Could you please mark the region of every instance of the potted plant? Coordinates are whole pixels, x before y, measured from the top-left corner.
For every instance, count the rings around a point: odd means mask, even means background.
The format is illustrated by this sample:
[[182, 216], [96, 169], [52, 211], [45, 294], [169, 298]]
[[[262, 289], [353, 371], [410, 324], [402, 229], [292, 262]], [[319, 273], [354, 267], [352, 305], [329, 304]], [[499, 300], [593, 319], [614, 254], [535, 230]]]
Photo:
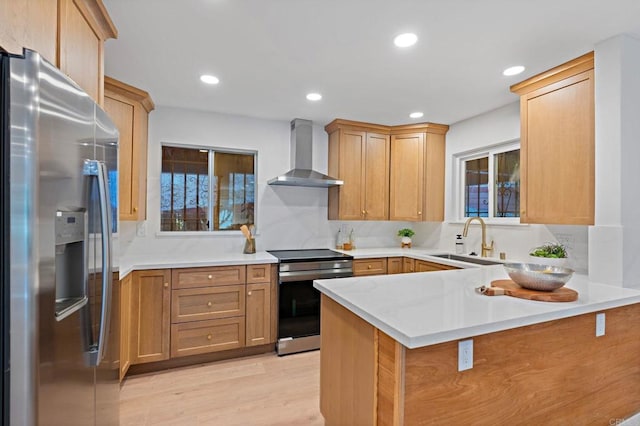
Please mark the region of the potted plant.
[[529, 254], [531, 262], [551, 266], [563, 266], [566, 262], [568, 255], [564, 245], [557, 243], [546, 243], [533, 249], [532, 249]]
[[411, 244], [412, 242], [411, 237], [416, 234], [415, 233], [412, 229], [407, 228], [403, 228], [398, 231], [398, 236], [402, 237], [401, 240], [401, 247], [407, 247], [411, 248]]

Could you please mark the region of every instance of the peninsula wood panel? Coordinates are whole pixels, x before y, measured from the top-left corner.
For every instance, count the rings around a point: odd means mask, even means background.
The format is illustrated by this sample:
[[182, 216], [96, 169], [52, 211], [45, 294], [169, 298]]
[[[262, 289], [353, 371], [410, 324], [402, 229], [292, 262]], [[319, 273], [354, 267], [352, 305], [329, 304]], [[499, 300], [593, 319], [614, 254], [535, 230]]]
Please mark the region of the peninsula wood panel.
[[403, 424], [404, 390], [404, 376], [403, 372], [404, 356], [404, 347], [393, 339], [381, 331], [377, 330], [378, 338], [378, 383], [377, 406], [377, 424], [383, 426], [397, 426]]
[[414, 134], [392, 135], [391, 140], [390, 192], [390, 206], [389, 219], [397, 221], [421, 221], [423, 217], [424, 191], [424, 157], [425, 153], [423, 132]]
[[246, 289], [246, 346], [253, 346], [266, 344], [272, 341], [270, 328], [271, 324], [271, 289], [270, 282], [258, 283], [247, 284]]
[[371, 258], [367, 259], [361, 259], [353, 260], [352, 264], [353, 274], [354, 276], [373, 275], [378, 275], [387, 274], [387, 258]]
[[527, 223], [564, 224], [593, 224], [595, 187], [594, 94], [593, 69], [541, 89], [521, 97], [521, 122], [521, 221]]
[[376, 360], [377, 344], [376, 329], [372, 326], [323, 294], [321, 298], [321, 330], [320, 369], [320, 410], [324, 417], [326, 426], [356, 425], [376, 425], [376, 410], [377, 364]]
[[381, 134], [367, 133], [366, 138], [366, 143], [363, 153], [364, 158], [363, 162], [364, 166], [364, 186], [362, 206], [363, 206], [363, 218], [367, 220], [387, 220], [389, 217], [389, 190], [390, 150], [390, 136]]
[[132, 344], [132, 364], [165, 360], [169, 358], [170, 319], [171, 299], [171, 270], [147, 270], [133, 272], [132, 291], [132, 334], [131, 338]]
[[0, 0], [0, 47], [11, 53], [22, 54], [23, 47], [36, 51], [52, 64], [56, 64], [56, 46], [58, 1], [49, 0]]
[[172, 290], [172, 306], [171, 313], [172, 323], [206, 320], [236, 316], [243, 316], [245, 313], [245, 285], [232, 285], [228, 286], [217, 286], [188, 289]]
[[616, 419], [628, 418], [640, 410], [640, 328], [628, 325], [640, 323], [640, 304], [606, 310], [606, 336], [595, 337], [595, 313], [474, 337], [474, 369], [457, 372], [458, 345], [457, 341], [405, 351], [404, 425], [432, 424], [468, 424], [481, 425], [514, 424], [564, 425], [569, 424], [592, 425], [606, 425]]
[[192, 288], [222, 285], [236, 285], [245, 284], [246, 276], [246, 265], [238, 265], [236, 266], [204, 267], [202, 268], [181, 268], [172, 270], [172, 281], [173, 289]]

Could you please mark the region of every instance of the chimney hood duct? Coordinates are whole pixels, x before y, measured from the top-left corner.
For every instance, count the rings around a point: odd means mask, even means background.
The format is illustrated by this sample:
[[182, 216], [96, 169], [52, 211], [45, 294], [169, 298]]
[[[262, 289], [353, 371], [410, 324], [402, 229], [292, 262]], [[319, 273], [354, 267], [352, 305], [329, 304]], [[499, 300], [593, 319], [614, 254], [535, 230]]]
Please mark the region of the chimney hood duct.
[[343, 184], [343, 181], [312, 170], [312, 124], [311, 120], [295, 119], [291, 123], [291, 165], [292, 169], [286, 173], [269, 180], [267, 184], [272, 185], [300, 186], [309, 187], [329, 187]]

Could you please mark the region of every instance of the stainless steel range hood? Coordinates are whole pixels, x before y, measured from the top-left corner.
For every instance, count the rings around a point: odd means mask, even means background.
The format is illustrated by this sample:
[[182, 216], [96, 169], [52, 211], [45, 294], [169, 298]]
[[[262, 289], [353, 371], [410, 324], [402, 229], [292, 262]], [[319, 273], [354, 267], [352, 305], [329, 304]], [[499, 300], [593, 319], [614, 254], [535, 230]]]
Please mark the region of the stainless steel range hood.
[[311, 120], [295, 119], [291, 123], [291, 165], [292, 169], [286, 173], [269, 180], [267, 184], [272, 185], [300, 186], [311, 187], [329, 187], [343, 184], [343, 181], [312, 170], [312, 124]]

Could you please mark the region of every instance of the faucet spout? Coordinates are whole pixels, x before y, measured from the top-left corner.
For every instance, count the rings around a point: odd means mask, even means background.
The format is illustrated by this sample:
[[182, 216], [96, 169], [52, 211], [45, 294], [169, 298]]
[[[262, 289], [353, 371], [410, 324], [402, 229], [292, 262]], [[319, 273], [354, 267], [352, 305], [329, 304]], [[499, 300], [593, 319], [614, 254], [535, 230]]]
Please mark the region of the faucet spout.
[[473, 220], [479, 221], [481, 225], [482, 234], [481, 253], [481, 257], [487, 257], [493, 250], [494, 245], [494, 241], [492, 240], [490, 245], [487, 245], [486, 240], [486, 224], [481, 217], [476, 216], [468, 218], [464, 225], [463, 232], [462, 236], [466, 237], [468, 234], [469, 226]]

